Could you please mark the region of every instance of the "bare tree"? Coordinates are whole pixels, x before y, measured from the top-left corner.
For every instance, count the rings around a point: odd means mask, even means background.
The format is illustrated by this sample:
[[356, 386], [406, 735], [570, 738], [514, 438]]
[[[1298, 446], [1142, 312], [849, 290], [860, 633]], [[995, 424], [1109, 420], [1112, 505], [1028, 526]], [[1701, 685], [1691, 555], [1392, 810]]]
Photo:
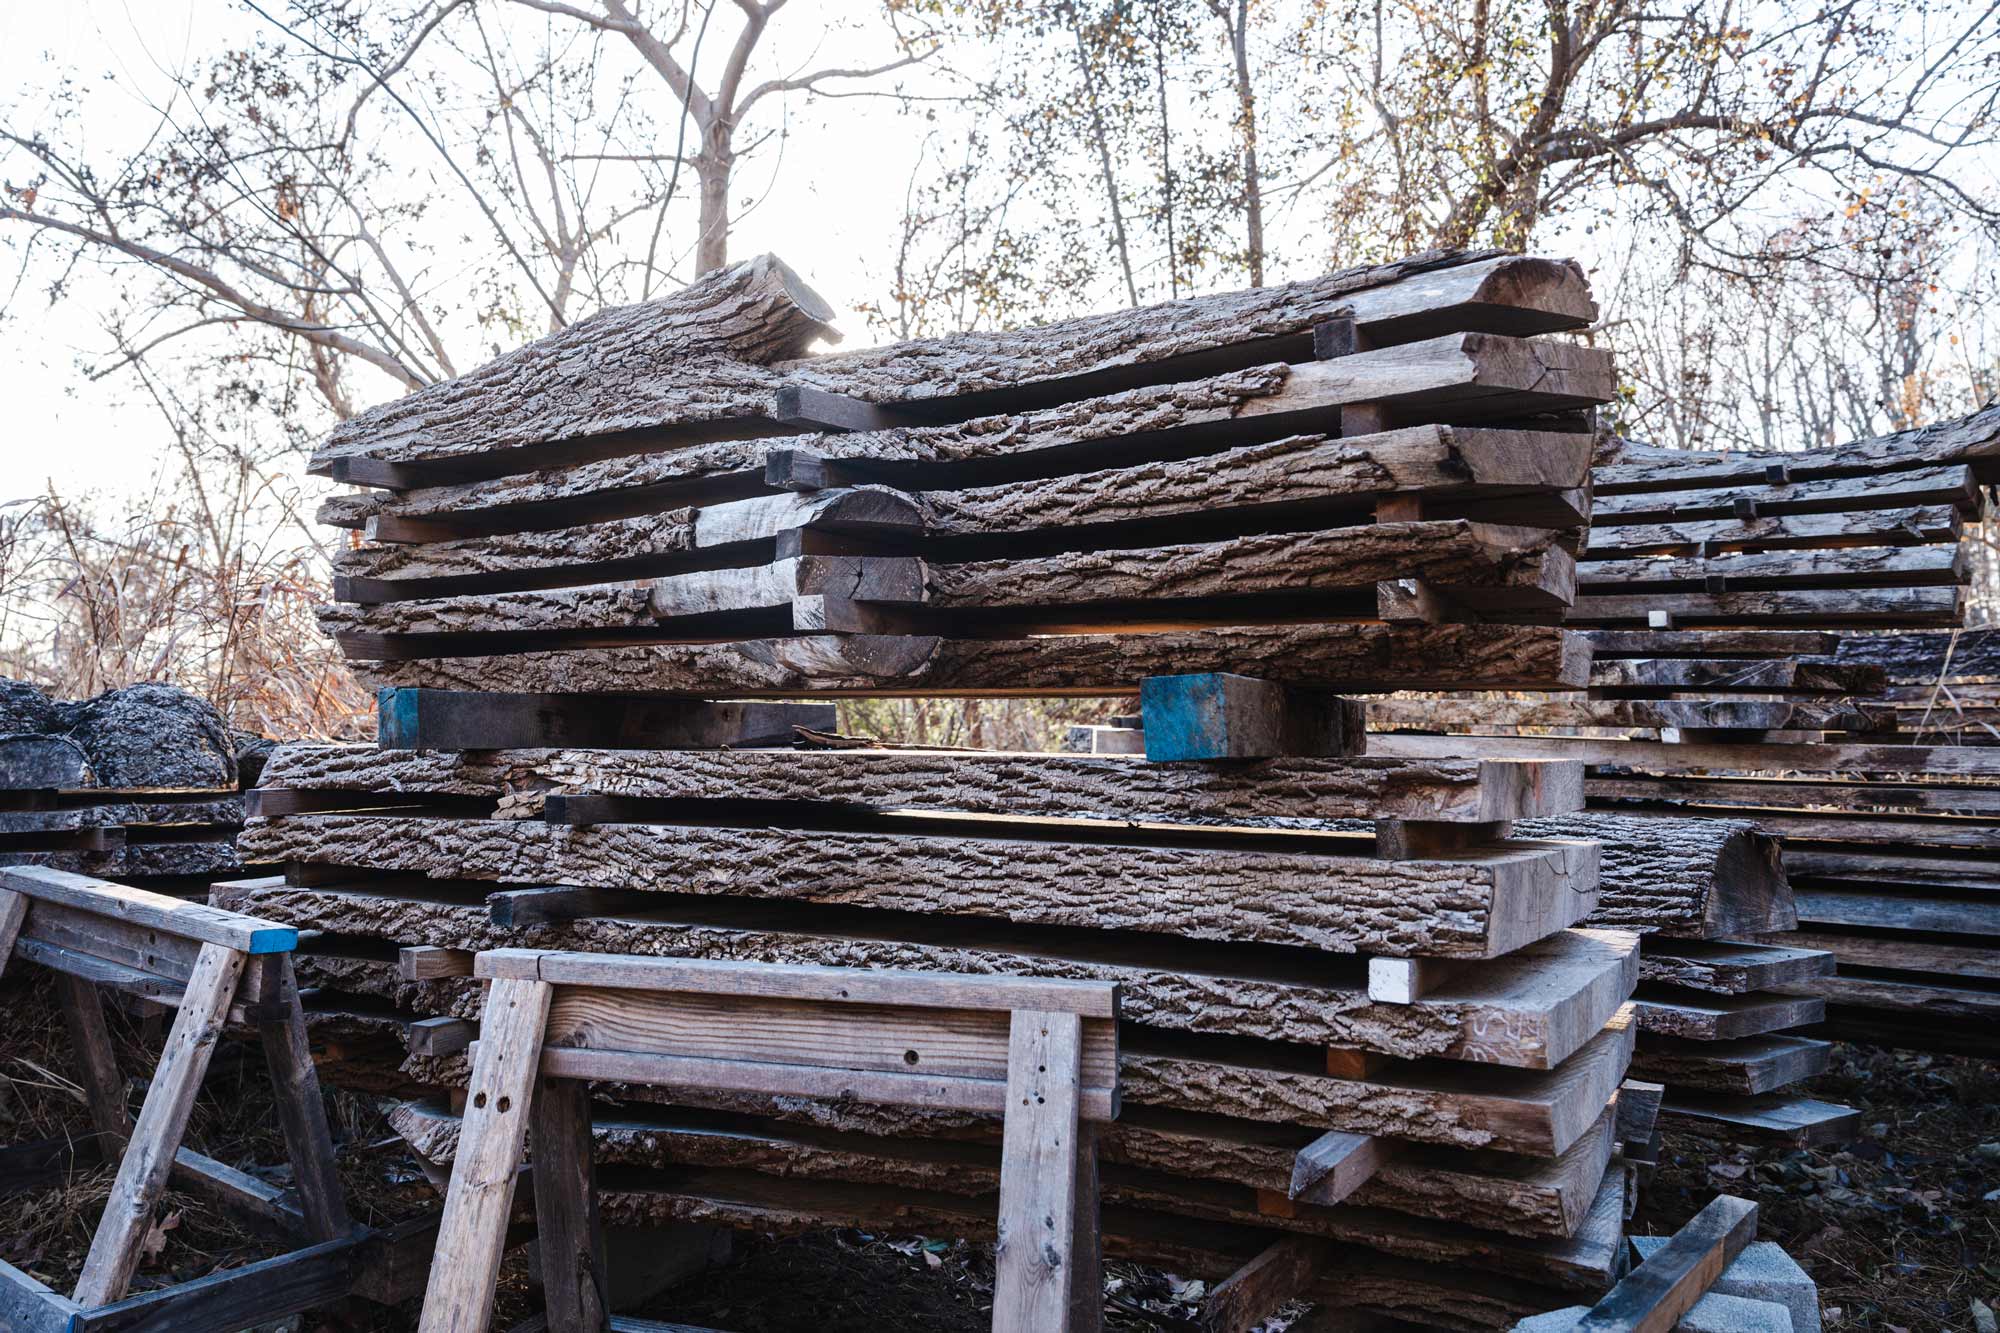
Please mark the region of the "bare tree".
[[[1245, 266], [1251, 287], [1264, 285], [1265, 248], [1262, 183], [1258, 160], [1257, 90], [1251, 71], [1249, 44], [1250, 0], [1208, 0], [1209, 8], [1225, 27], [1231, 53], [1237, 111], [1235, 129], [1241, 141], [1241, 204], [1245, 233]], [[1164, 99], [1166, 82], [1162, 71], [1161, 88]]]
[[[688, 0], [669, 8], [673, 18], [648, 25], [628, 0], [603, 0], [594, 10], [554, 0], [512, 0], [516, 4], [573, 19], [626, 39], [679, 100], [693, 124], [699, 146], [690, 161], [698, 179], [700, 200], [695, 271], [703, 273], [726, 264], [731, 223], [730, 186], [735, 167], [747, 149], [737, 143], [738, 128], [763, 100], [792, 92], [820, 92], [824, 84], [867, 81], [919, 62], [932, 48], [907, 49], [895, 59], [862, 68], [831, 67], [767, 79], [745, 88], [746, 73], [772, 21], [788, 0], [734, 0], [742, 22], [729, 46], [721, 74], [705, 88], [694, 70], [716, 6], [712, 0], [695, 19], [696, 6]], [[684, 59], [675, 52], [693, 30], [691, 51]]]

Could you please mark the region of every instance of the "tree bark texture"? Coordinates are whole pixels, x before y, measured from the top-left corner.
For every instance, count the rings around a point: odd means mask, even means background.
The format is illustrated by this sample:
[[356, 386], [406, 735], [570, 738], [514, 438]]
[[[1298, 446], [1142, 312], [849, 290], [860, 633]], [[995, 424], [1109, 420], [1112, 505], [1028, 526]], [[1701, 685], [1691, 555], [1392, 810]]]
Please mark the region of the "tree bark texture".
[[1067, 843], [1011, 839], [624, 824], [574, 828], [501, 820], [438, 820], [356, 815], [308, 815], [250, 822], [239, 841], [244, 855], [256, 860], [310, 862], [506, 883], [739, 895], [995, 917], [1027, 923], [1163, 932], [1199, 939], [1268, 942], [1345, 952], [1462, 957], [1495, 957], [1574, 923], [1595, 906], [1596, 847], [1588, 843], [1529, 844], [1406, 863], [1300, 852]]

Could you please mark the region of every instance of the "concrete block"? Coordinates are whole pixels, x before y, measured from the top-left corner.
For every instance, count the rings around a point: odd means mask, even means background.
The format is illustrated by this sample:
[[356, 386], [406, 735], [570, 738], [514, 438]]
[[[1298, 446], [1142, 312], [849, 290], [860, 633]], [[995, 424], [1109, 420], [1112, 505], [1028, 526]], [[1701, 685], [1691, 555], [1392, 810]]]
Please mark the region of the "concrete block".
[[1695, 1304], [1676, 1326], [1676, 1333], [1794, 1333], [1789, 1309], [1781, 1304], [1718, 1293], [1712, 1290]]
[[[1716, 1293], [1712, 1291], [1696, 1302], [1675, 1327], [1675, 1333], [1795, 1333], [1789, 1309], [1778, 1303]], [[1534, 1316], [1517, 1324], [1513, 1333], [1572, 1333], [1579, 1321], [1589, 1313], [1589, 1307], [1575, 1306]]]
[[[1819, 1298], [1814, 1280], [1775, 1242], [1756, 1242], [1746, 1247], [1710, 1290], [1716, 1293], [1777, 1303], [1786, 1307], [1791, 1317], [1793, 1333], [1822, 1333]], [[1669, 1237], [1631, 1237], [1641, 1261], [1668, 1242]]]

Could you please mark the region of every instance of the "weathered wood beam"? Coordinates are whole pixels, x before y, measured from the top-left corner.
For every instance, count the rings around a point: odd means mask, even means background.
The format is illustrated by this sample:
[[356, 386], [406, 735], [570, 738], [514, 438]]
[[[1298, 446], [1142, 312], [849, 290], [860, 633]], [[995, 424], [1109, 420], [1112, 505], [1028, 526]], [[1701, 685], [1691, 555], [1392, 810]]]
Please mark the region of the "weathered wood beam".
[[1669, 1333], [1743, 1249], [1755, 1236], [1758, 1212], [1756, 1203], [1721, 1195], [1709, 1203], [1665, 1245], [1614, 1287], [1576, 1326], [1577, 1333]]
[[1360, 705], [1354, 701], [1292, 688], [1260, 678], [1224, 673], [1148, 677], [1140, 689], [1146, 758], [1154, 762], [1221, 759], [1244, 760], [1294, 756], [1344, 756], [1358, 753], [1366, 746]]
[[1665, 611], [1681, 627], [1789, 624], [1853, 627], [1949, 626], [1963, 623], [1965, 589], [1956, 586], [1901, 588], [1705, 593], [1580, 594], [1564, 619], [1571, 625], [1644, 624], [1652, 613]]

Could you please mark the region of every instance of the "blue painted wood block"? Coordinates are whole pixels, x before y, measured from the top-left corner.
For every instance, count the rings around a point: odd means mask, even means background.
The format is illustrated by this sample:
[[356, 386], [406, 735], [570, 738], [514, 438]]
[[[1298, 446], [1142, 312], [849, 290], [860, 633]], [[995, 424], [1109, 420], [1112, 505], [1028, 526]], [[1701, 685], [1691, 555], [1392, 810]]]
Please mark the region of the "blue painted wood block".
[[1221, 672], [1149, 677], [1142, 682], [1141, 701], [1147, 760], [1158, 762], [1242, 757], [1243, 727], [1232, 724], [1232, 714], [1239, 714], [1246, 700], [1243, 686], [1258, 687], [1269, 683]]

